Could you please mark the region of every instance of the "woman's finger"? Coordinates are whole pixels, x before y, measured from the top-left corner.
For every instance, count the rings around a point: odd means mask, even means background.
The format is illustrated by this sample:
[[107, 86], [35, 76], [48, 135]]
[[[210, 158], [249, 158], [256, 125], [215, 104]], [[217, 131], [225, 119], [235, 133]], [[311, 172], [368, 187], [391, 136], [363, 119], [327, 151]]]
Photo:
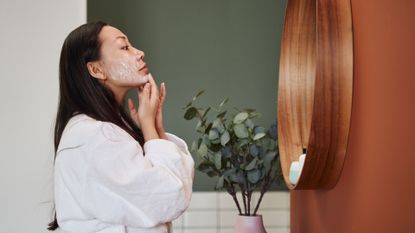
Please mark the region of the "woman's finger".
[[142, 94], [144, 87], [144, 85], [140, 86], [137, 88], [137, 96], [139, 99], [141, 94]]
[[139, 100], [142, 101], [146, 101], [150, 99], [150, 84], [148, 83], [146, 83], [143, 88], [143, 89], [139, 94]]
[[150, 98], [158, 98], [159, 94], [158, 93], [158, 89], [155, 81], [152, 75], [150, 73], [149, 75], [149, 82], [151, 85], [151, 94]]
[[128, 101], [128, 106], [130, 113], [130, 115], [133, 115], [137, 113], [136, 109], [133, 102], [131, 98], [129, 98]]
[[164, 81], [162, 84], [161, 82], [160, 91], [160, 98], [159, 96], [160, 100], [160, 105], [163, 105], [166, 95], [166, 90]]

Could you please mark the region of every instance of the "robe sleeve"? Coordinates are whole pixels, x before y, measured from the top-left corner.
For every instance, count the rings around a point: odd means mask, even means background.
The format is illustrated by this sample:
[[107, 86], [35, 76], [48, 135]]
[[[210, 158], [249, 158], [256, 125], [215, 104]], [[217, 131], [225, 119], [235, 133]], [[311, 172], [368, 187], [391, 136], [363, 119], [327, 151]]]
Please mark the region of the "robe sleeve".
[[168, 133], [168, 140], [162, 139], [153, 139], [146, 142], [143, 148], [121, 128], [110, 123], [103, 123], [98, 132], [89, 142], [78, 148], [74, 148], [84, 155], [85, 169], [85, 179], [82, 183], [82, 191], [79, 197], [79, 201], [90, 216], [104, 222], [140, 228], [148, 228], [169, 222], [179, 217], [187, 208], [190, 203], [194, 173], [194, 162], [185, 142], [177, 136]]

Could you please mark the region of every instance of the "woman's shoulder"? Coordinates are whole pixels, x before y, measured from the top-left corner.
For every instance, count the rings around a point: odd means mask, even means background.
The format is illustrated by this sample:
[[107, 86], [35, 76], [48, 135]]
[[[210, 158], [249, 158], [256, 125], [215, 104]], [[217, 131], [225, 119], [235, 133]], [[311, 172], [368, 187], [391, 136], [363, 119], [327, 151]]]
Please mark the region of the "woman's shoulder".
[[79, 147], [94, 140], [95, 142], [98, 140], [109, 140], [114, 141], [127, 140], [132, 138], [128, 133], [118, 126], [110, 122], [106, 122], [97, 120], [85, 114], [79, 114], [72, 117], [68, 122], [63, 132], [59, 146], [58, 151], [66, 148], [70, 148]]
[[67, 123], [62, 134], [59, 145], [58, 152], [63, 149], [79, 147], [83, 145], [90, 138], [94, 135], [97, 134], [98, 130], [102, 127], [102, 122], [98, 121], [91, 117], [85, 114], [79, 114], [72, 117]]

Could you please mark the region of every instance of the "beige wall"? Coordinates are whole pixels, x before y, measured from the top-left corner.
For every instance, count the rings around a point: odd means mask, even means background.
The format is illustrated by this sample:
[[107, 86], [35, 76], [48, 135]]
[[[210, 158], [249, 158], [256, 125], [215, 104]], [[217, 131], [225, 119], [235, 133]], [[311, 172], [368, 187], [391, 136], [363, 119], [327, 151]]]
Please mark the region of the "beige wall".
[[0, 0], [0, 28], [1, 32], [0, 41], [0, 105], [1, 109], [0, 120], [0, 232], [21, 233], [32, 233], [47, 232], [46, 225], [50, 219], [53, 183], [52, 168], [53, 149], [52, 140], [52, 128], [57, 106], [58, 84], [58, 66], [60, 49], [67, 34], [75, 27], [86, 21], [86, 0], [57, 1], [53, 0], [30, 1], [18, 0]]
[[296, 233], [350, 233], [366, 233], [415, 232], [415, 96], [415, 1], [409, 0], [388, 1], [384, 0], [352, 0], [355, 51], [354, 94], [351, 131], [349, 148], [343, 172], [339, 182], [332, 191], [296, 191], [291, 193], [291, 232]]

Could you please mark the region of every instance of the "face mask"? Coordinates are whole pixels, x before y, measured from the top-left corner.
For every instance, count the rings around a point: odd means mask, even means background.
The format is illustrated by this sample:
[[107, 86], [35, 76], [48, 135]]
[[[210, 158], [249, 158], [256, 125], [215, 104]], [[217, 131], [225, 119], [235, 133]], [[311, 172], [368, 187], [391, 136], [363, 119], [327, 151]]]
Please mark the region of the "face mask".
[[138, 63], [135, 57], [122, 57], [124, 58], [111, 59], [108, 64], [110, 66], [108, 71], [110, 77], [108, 78], [112, 79], [120, 85], [127, 86], [138, 86], [147, 82], [148, 82], [148, 75], [143, 74], [139, 73]]

